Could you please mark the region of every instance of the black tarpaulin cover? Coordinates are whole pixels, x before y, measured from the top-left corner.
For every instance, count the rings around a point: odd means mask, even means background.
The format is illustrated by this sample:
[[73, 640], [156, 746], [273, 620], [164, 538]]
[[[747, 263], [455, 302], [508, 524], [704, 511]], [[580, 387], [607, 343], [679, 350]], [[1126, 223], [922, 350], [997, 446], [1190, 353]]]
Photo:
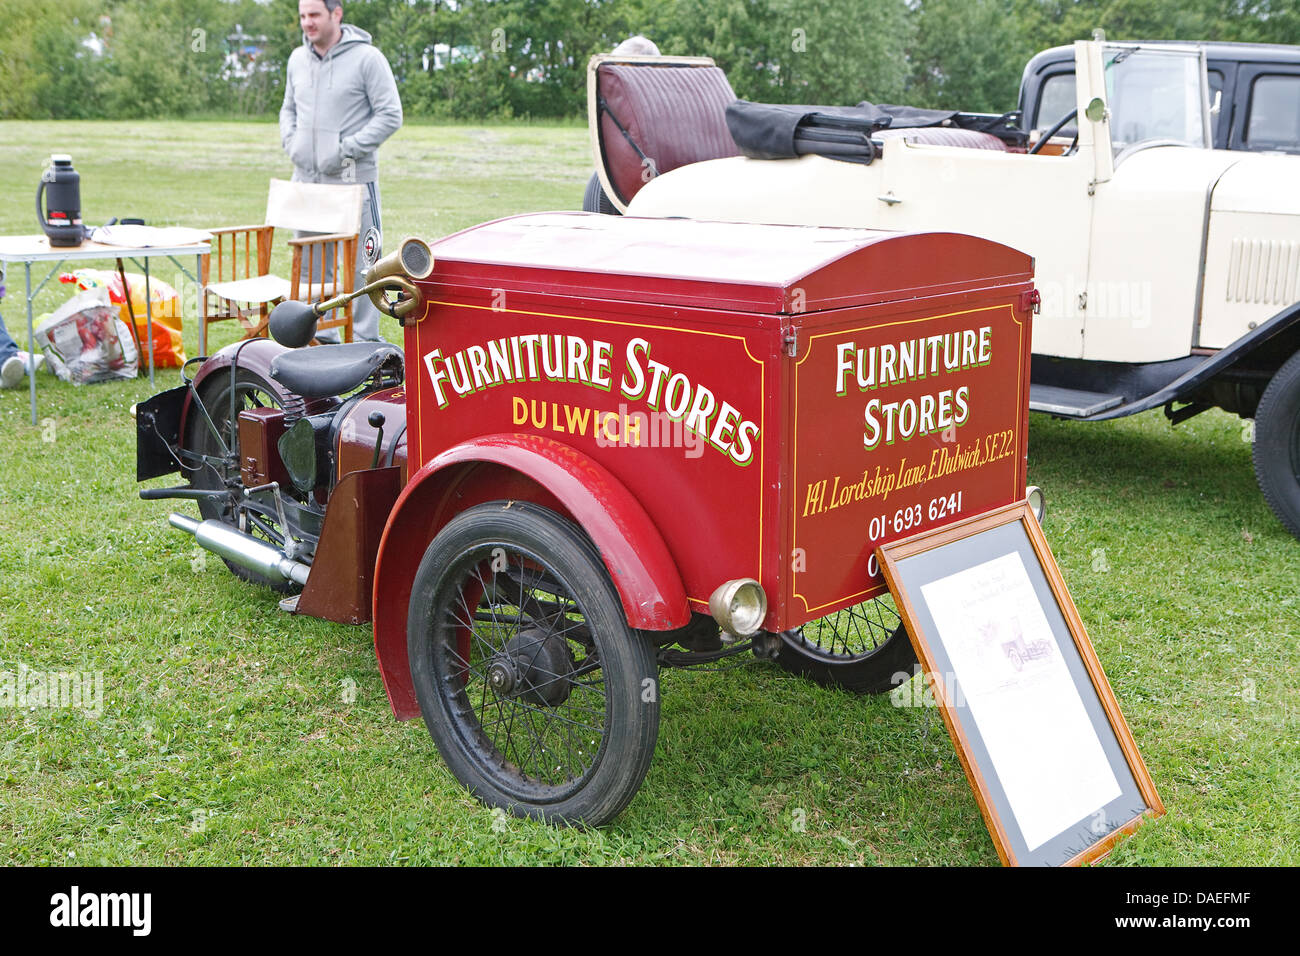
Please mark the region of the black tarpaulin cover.
[[767, 159], [791, 158], [810, 153], [870, 164], [876, 153], [870, 141], [871, 132], [885, 128], [912, 128], [943, 125], [958, 115], [953, 111], [929, 110], [903, 106], [871, 104], [865, 101], [854, 106], [817, 106], [786, 104], [766, 104], [737, 100], [728, 105], [726, 112], [727, 125], [736, 144], [743, 154], [752, 158]]

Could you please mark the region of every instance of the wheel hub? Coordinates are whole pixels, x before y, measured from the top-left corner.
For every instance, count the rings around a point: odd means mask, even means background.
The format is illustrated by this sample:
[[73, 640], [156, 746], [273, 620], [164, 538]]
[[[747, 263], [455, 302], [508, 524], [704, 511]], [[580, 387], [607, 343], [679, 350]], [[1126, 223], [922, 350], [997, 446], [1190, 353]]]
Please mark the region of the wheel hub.
[[497, 656], [489, 666], [488, 671], [488, 679], [489, 683], [498, 696], [513, 696], [513, 692], [518, 683], [518, 674], [514, 662], [503, 656]]
[[524, 629], [507, 643], [504, 649], [492, 657], [487, 668], [487, 681], [499, 697], [518, 699], [541, 706], [556, 707], [568, 700], [575, 662], [567, 641], [561, 636], [547, 633], [539, 628], [532, 627]]

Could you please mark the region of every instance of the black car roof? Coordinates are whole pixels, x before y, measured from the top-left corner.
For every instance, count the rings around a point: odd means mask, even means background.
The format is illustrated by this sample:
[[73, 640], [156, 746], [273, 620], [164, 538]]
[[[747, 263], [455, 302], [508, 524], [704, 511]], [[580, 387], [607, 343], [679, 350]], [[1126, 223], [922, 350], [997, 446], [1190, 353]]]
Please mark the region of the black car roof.
[[[1215, 41], [1119, 41], [1108, 39], [1107, 43], [1130, 45], [1160, 46], [1165, 45], [1204, 48], [1208, 59], [1217, 60], [1300, 63], [1300, 46], [1262, 43]], [[1026, 76], [1038, 71], [1044, 66], [1060, 62], [1073, 61], [1073, 45], [1063, 45], [1043, 51], [1035, 55], [1026, 66]]]

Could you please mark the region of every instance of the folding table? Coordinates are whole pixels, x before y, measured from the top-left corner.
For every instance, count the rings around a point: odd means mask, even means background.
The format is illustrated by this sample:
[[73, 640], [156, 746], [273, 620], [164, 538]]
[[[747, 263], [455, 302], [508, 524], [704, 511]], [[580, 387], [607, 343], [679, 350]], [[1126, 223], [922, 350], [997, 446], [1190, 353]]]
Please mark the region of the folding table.
[[[145, 279], [146, 311], [150, 385], [154, 384], [153, 336], [149, 260], [159, 256], [167, 257], [188, 277], [198, 284], [203, 256], [209, 252], [209, 244], [205, 242], [169, 245], [112, 245], [89, 241], [70, 247], [51, 247], [46, 236], [0, 237], [0, 262], [21, 263], [25, 265], [28, 368], [32, 424], [37, 425], [36, 382], [35, 375], [33, 309], [34, 298], [65, 262], [72, 261], [114, 259], [129, 259], [144, 272]], [[49, 272], [33, 290], [32, 284], [32, 263], [53, 262]], [[196, 272], [191, 276], [176, 257], [195, 255]]]

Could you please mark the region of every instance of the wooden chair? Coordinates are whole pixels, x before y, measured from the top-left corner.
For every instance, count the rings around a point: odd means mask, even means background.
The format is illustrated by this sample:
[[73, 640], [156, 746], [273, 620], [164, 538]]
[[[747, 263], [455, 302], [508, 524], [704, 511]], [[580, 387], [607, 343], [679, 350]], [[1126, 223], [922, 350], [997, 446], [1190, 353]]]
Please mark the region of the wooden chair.
[[[211, 252], [203, 258], [200, 277], [203, 289], [200, 320], [200, 354], [207, 354], [207, 326], [213, 322], [239, 320], [248, 338], [266, 334], [270, 309], [282, 299], [317, 301], [353, 291], [355, 263], [363, 192], [362, 186], [297, 183], [274, 179], [270, 181], [265, 225], [212, 228]], [[311, 234], [287, 240], [292, 252], [291, 277], [287, 279], [270, 273], [274, 233], [277, 228]], [[342, 328], [344, 341], [352, 341], [352, 309], [350, 304], [321, 318], [317, 329]]]

